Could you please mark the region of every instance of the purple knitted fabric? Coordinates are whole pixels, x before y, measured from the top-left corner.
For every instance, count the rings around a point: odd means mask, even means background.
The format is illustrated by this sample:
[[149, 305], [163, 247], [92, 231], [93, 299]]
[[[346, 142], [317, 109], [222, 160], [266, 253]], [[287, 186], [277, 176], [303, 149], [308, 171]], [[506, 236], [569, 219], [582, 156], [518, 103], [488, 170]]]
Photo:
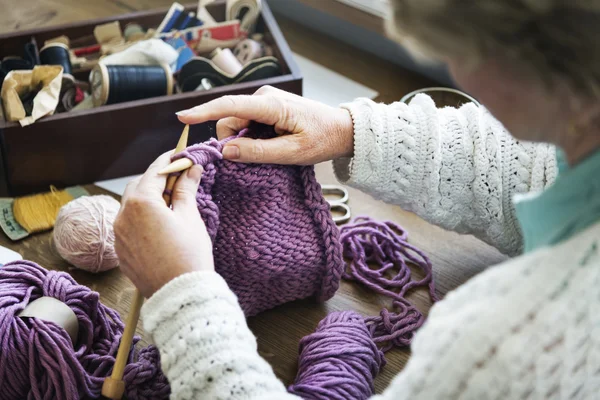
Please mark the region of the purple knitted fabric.
[[[82, 285], [78, 285], [67, 273], [46, 270], [31, 261], [17, 261], [0, 267], [0, 400], [48, 400], [53, 399], [70, 400], [100, 398], [101, 388], [105, 377], [111, 374], [124, 326], [117, 312], [101, 304], [99, 300], [99, 294]], [[151, 346], [141, 350], [135, 362], [133, 346], [124, 375], [127, 398], [131, 400], [167, 400], [171, 389], [160, 369], [158, 349]], [[66, 331], [53, 323], [33, 318], [21, 319], [18, 315], [28, 304], [41, 296], [53, 297], [63, 302], [73, 310], [79, 322], [79, 335], [74, 347]], [[133, 344], [140, 340], [136, 337]]]
[[[314, 296], [321, 301], [331, 298], [338, 288], [344, 266], [338, 230], [331, 216], [328, 204], [323, 197], [312, 166], [291, 166], [244, 164], [222, 160], [221, 150], [225, 142], [213, 139], [208, 142], [191, 146], [182, 153], [175, 155], [174, 159], [186, 157], [205, 169], [197, 195], [197, 204], [213, 242], [216, 271], [222, 275], [238, 298], [246, 315], [250, 316], [290, 301]], [[245, 130], [239, 135], [260, 138], [275, 136], [272, 128], [262, 127], [252, 131]]]

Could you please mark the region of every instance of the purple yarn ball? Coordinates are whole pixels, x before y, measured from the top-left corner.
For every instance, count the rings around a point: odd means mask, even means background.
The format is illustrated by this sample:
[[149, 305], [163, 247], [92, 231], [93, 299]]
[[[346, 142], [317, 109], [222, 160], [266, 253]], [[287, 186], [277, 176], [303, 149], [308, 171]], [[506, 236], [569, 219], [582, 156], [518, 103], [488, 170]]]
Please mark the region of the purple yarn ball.
[[[105, 377], [111, 374], [124, 326], [116, 311], [101, 304], [98, 293], [76, 283], [68, 273], [46, 270], [31, 261], [19, 261], [0, 266], [0, 398], [4, 400], [81, 399], [100, 398], [101, 388]], [[154, 346], [143, 349], [134, 362], [134, 350], [132, 346], [124, 376], [127, 398], [132, 400], [139, 399], [168, 399], [170, 391], [166, 378], [160, 370], [158, 351]], [[31, 302], [43, 296], [53, 297], [64, 303], [74, 311], [79, 323], [79, 334], [74, 346], [65, 330], [56, 324], [35, 318], [21, 318], [17, 315]], [[139, 341], [139, 337], [134, 339], [134, 343]]]

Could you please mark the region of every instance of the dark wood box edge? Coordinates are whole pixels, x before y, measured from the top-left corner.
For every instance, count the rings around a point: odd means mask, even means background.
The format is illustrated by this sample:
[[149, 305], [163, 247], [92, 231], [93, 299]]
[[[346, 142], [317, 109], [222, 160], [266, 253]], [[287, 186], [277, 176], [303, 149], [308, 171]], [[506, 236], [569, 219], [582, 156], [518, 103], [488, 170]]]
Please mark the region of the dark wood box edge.
[[[75, 124], [81, 123], [82, 119], [89, 121], [98, 121], [104, 116], [109, 119], [108, 113], [119, 112], [129, 110], [138, 111], [145, 108], [154, 109], [163, 104], [170, 109], [174, 109], [176, 105], [183, 105], [179, 108], [186, 108], [231, 93], [239, 93], [250, 94], [261, 86], [270, 85], [302, 95], [302, 76], [289, 47], [266, 2], [264, 0], [261, 18], [276, 45], [277, 54], [289, 70], [288, 74], [268, 79], [242, 83], [216, 88], [206, 92], [198, 92], [184, 93], [106, 106], [89, 110], [58, 114], [41, 119], [34, 124], [36, 130], [52, 131], [56, 127], [71, 122]], [[1, 121], [0, 128], [0, 196], [13, 196], [48, 190], [46, 185], [27, 187], [19, 186], [14, 188], [11, 181], [11, 168], [19, 168], [9, 164], [8, 160], [15, 157], [9, 157], [10, 148], [7, 144], [6, 135], [28, 128], [19, 128], [18, 123]], [[39, 35], [40, 33], [60, 30], [65, 27], [82, 26], [145, 16], [167, 12], [160, 9], [126, 14], [111, 17], [31, 30], [8, 35], [0, 35], [0, 41], [27, 35]], [[108, 176], [94, 177], [84, 182], [77, 182], [77, 184], [92, 183], [97, 180], [108, 179], [129, 175], [129, 173], [117, 174], [112, 174]], [[68, 186], [70, 182], [51, 182], [59, 186]], [[212, 7], [223, 7], [224, 1], [217, 1]], [[49, 133], [59, 135], [59, 132]]]

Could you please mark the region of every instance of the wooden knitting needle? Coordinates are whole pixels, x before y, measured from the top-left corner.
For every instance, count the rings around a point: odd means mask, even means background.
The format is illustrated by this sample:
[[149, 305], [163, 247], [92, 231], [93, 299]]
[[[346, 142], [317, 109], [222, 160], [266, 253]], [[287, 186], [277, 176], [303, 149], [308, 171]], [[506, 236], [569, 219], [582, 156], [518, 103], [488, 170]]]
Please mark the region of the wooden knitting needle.
[[[177, 180], [178, 176], [170, 176], [167, 178], [166, 189], [163, 194], [163, 198], [168, 207], [171, 205], [171, 193]], [[183, 151], [187, 146], [189, 130], [189, 125], [185, 125], [181, 136], [177, 145], [175, 149], [175, 154]], [[158, 174], [162, 174], [161, 170]], [[188, 168], [192, 166], [191, 163]]]
[[160, 171], [159, 172], [161, 175], [174, 173], [178, 172], [183, 171], [189, 168], [193, 165], [193, 163], [190, 159], [186, 158], [183, 158], [176, 160], [170, 164]]
[[[130, 351], [134, 334], [138, 323], [140, 312], [144, 299], [143, 295], [135, 288], [134, 297], [119, 347], [111, 376], [106, 378], [103, 384], [102, 391], [102, 395], [110, 399], [121, 399], [125, 391], [125, 384], [123, 380], [124, 371]], [[171, 205], [171, 193], [177, 180], [177, 176], [169, 176], [166, 183], [166, 189], [163, 198], [168, 207]], [[185, 125], [182, 134], [176, 147], [175, 154], [183, 151], [187, 146], [189, 130], [189, 125]]]

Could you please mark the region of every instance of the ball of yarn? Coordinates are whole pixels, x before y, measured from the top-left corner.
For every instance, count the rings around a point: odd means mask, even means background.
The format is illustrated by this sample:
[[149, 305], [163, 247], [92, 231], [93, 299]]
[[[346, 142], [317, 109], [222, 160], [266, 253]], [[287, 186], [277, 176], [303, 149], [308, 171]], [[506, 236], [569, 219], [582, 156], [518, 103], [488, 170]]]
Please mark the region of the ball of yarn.
[[304, 399], [343, 400], [349, 399], [362, 400], [368, 399], [374, 392], [374, 378], [385, 363], [384, 355], [374, 342], [362, 316], [354, 311], [333, 312], [319, 323], [317, 329], [314, 333], [303, 338], [300, 343], [299, 367], [295, 383], [288, 388], [289, 392], [297, 395]]
[[[99, 300], [99, 294], [82, 285], [77, 284], [69, 274], [56, 271], [48, 271], [33, 262], [19, 261], [6, 264], [0, 267], [0, 388], [0, 399], [5, 400], [22, 400], [63, 399], [68, 400], [100, 398], [102, 385], [105, 378], [111, 374], [124, 328], [124, 324], [116, 311], [103, 305]], [[136, 361], [133, 346], [124, 373], [127, 398], [131, 400], [165, 400], [169, 398], [170, 389], [166, 378], [160, 369], [158, 350], [153, 346], [140, 350]], [[79, 325], [79, 333], [74, 345], [64, 329], [53, 323], [36, 318], [21, 318], [17, 315], [30, 303], [43, 296], [53, 297], [66, 304], [76, 315]], [[134, 337], [134, 344], [139, 341], [139, 337]]]
[[87, 196], [78, 198], [68, 203], [60, 209], [54, 228], [54, 240], [55, 246], [60, 256], [75, 267], [95, 273], [108, 270], [117, 267], [119, 263], [114, 247], [115, 237], [113, 227], [115, 219], [120, 207], [120, 203], [112, 197], [105, 195]]

